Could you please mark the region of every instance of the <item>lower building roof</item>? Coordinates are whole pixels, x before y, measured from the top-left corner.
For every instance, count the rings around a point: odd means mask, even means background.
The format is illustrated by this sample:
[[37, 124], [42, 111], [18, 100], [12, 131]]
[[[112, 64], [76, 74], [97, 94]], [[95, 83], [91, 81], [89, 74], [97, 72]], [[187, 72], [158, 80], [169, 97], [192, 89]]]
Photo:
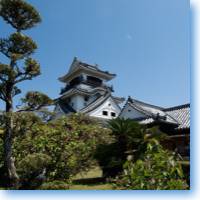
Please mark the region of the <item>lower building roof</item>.
[[156, 121], [160, 121], [166, 123], [177, 124], [177, 129], [183, 129], [190, 128], [190, 104], [186, 104], [168, 108], [164, 108], [156, 106], [140, 101], [133, 99], [130, 97], [129, 97], [125, 106], [128, 104], [129, 105], [140, 112], [147, 116], [140, 119], [134, 119], [136, 120], [143, 124], [150, 124]]

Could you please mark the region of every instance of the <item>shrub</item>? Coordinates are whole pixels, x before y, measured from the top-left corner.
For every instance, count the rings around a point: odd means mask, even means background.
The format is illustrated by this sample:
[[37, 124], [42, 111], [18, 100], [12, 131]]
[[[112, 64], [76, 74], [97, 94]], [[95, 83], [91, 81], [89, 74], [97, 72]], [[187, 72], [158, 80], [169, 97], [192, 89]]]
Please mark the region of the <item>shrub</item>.
[[29, 154], [24, 158], [17, 163], [17, 170], [20, 175], [21, 184], [21, 188], [26, 189], [26, 188], [31, 189], [32, 189], [36, 188], [42, 184], [45, 179], [45, 172], [47, 167], [50, 163], [51, 159], [48, 155], [40, 153], [32, 153], [34, 154]]
[[[46, 174], [47, 180], [62, 180], [66, 181], [78, 173], [86, 170], [92, 166], [94, 162], [93, 156], [96, 149], [97, 145], [106, 143], [110, 137], [109, 135], [110, 131], [101, 127], [98, 122], [89, 117], [83, 115], [75, 114], [69, 117], [65, 117], [46, 123], [40, 121], [42, 120], [34, 120], [34, 123], [31, 123], [31, 117], [30, 115], [28, 119], [30, 122], [28, 122], [22, 117], [24, 126], [17, 127], [17, 122], [15, 128], [14, 149], [13, 149], [16, 160], [16, 164], [20, 177], [24, 178], [24, 174], [29, 173], [29, 167], [35, 169], [34, 167], [38, 167], [36, 171], [40, 171], [45, 168], [43, 164], [45, 164]], [[36, 159], [36, 166], [28, 166], [28, 160], [32, 159], [32, 155], [38, 155], [41, 154], [41, 158], [47, 156], [49, 157], [49, 163], [42, 163], [45, 159], [37, 163]], [[26, 163], [27, 170], [21, 169], [24, 162]], [[30, 125], [27, 128], [26, 124]]]
[[123, 164], [126, 160], [127, 155], [131, 152], [133, 155], [134, 162], [135, 161], [144, 154], [145, 150], [146, 152], [148, 142], [153, 139], [162, 140], [164, 139], [166, 135], [160, 131], [158, 127], [147, 128], [145, 125], [142, 125], [137, 122], [130, 119], [118, 118], [109, 121], [108, 126], [112, 132], [113, 140], [109, 143], [102, 145], [98, 146], [95, 156], [103, 170], [103, 175], [106, 177], [114, 177], [123, 170]]
[[117, 142], [115, 142], [115, 143], [99, 145], [97, 149], [96, 150], [94, 158], [97, 159], [99, 166], [101, 166], [103, 172], [103, 176], [106, 177], [113, 177], [117, 175], [118, 173], [122, 171], [123, 164], [125, 160], [124, 158], [124, 154], [119, 147]]
[[109, 120], [108, 126], [112, 132], [112, 135], [113, 139], [106, 144], [100, 145], [99, 145], [95, 154], [95, 157], [102, 168], [104, 177], [112, 177], [116, 176], [119, 172], [121, 172], [123, 168], [123, 164], [125, 161], [127, 156], [126, 152], [131, 150], [133, 149], [137, 149], [140, 142], [142, 141], [143, 133], [144, 126], [143, 126], [136, 122], [130, 119], [117, 118], [110, 121]]
[[133, 163], [132, 160], [127, 160], [124, 166], [124, 171], [122, 175], [115, 180], [116, 186], [125, 189], [134, 189], [139, 190], [137, 189], [155, 190], [155, 189], [159, 190], [163, 190], [188, 189], [188, 186], [184, 178], [181, 166], [178, 162], [174, 154], [168, 151], [163, 149], [162, 147], [156, 140], [152, 140], [152, 141], [148, 143], [146, 152], [144, 154], [143, 158], [140, 159]]

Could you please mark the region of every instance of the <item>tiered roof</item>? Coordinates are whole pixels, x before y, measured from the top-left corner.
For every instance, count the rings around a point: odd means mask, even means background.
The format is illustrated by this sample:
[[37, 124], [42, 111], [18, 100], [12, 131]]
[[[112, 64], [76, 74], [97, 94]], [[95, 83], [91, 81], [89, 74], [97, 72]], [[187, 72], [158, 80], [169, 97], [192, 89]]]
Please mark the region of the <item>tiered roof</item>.
[[[119, 104], [119, 99], [121, 104], [124, 100], [123, 98], [119, 98], [112, 96], [110, 92], [106, 92], [105, 94], [96, 99], [90, 103], [85, 107], [79, 111], [79, 112], [87, 114], [87, 113], [91, 112], [97, 108], [101, 105], [107, 100], [110, 98], [114, 99], [113, 100], [120, 109], [121, 109], [118, 104]], [[63, 112], [67, 114], [71, 112], [78, 112], [72, 108], [64, 99], [59, 98], [58, 100], [57, 98], [57, 102], [62, 110], [63, 110]]]
[[78, 87], [74, 86], [76, 87], [72, 88], [69, 90], [63, 93], [61, 97], [60, 98], [64, 99], [71, 96], [75, 94], [81, 94], [87, 96], [93, 95], [98, 92], [101, 91], [105, 93], [107, 90], [108, 92], [108, 88], [106, 88], [98, 87], [90, 89], [84, 89], [77, 86]]
[[113, 79], [116, 75], [116, 74], [109, 73], [108, 71], [99, 70], [98, 65], [93, 65], [85, 63], [81, 61], [80, 61], [75, 57], [68, 72], [68, 73], [58, 79], [62, 82], [67, 82], [72, 77], [76, 74], [81, 72], [82, 71], [87, 72], [85, 73], [95, 74], [99, 76], [100, 77], [104, 78], [105, 80], [109, 80]]

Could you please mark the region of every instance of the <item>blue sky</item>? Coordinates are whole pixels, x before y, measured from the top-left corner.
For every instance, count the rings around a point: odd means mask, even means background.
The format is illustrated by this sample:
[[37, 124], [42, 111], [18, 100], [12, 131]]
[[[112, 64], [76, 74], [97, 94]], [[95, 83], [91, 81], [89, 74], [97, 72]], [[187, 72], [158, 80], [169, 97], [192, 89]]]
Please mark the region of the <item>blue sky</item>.
[[[56, 1], [42, 0], [38, 1], [34, 0], [27, 1], [37, 8], [42, 17], [42, 22], [37, 27], [23, 33], [32, 37], [37, 43], [39, 48], [33, 57], [37, 59], [41, 65], [42, 75], [34, 80], [25, 82], [19, 85], [24, 92], [31, 90], [38, 90], [47, 93], [50, 97], [55, 98], [59, 97], [60, 88], [64, 85], [56, 79], [66, 73], [75, 55], [81, 60], [93, 64], [97, 64], [103, 69], [117, 74], [117, 77], [109, 84], [113, 84], [115, 91], [115, 95], [122, 96], [126, 98], [130, 95], [134, 98], [165, 107], [188, 103], [190, 100], [190, 45], [189, 39], [190, 35], [189, 24], [189, 0], [62, 0]], [[6, 37], [14, 30], [0, 18], [0, 37]], [[21, 95], [15, 98], [17, 104]], [[4, 61], [4, 57], [0, 56], [0, 62]]]

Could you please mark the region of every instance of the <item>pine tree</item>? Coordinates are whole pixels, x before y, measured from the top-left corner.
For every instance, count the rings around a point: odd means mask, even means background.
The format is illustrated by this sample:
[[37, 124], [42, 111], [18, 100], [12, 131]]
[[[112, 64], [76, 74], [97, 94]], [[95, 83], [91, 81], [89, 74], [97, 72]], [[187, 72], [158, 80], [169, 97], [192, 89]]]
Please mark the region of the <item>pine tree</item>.
[[[41, 22], [41, 18], [38, 12], [34, 7], [23, 0], [0, 0], [0, 15], [4, 20], [6, 22], [14, 28], [15, 32], [11, 34], [8, 38], [0, 38], [0, 53], [4, 55], [9, 62], [7, 63], [0, 63], [0, 98], [5, 104], [5, 111], [4, 118], [5, 116], [4, 147], [4, 166], [1, 175], [4, 174], [4, 183], [6, 183], [6, 186], [16, 188], [19, 182], [19, 178], [17, 174], [13, 156], [12, 155], [13, 127], [13, 123], [12, 116], [14, 111], [13, 102], [13, 98], [17, 95], [21, 93], [21, 91], [18, 87], [17, 84], [27, 80], [30, 80], [36, 76], [40, 75], [40, 64], [35, 60], [31, 56], [37, 48], [36, 43], [29, 37], [23, 34], [22, 32], [35, 26]], [[24, 99], [22, 101], [25, 106], [17, 111], [33, 111], [39, 109], [44, 105], [48, 105], [52, 101], [46, 95], [38, 92], [28, 92]]]

